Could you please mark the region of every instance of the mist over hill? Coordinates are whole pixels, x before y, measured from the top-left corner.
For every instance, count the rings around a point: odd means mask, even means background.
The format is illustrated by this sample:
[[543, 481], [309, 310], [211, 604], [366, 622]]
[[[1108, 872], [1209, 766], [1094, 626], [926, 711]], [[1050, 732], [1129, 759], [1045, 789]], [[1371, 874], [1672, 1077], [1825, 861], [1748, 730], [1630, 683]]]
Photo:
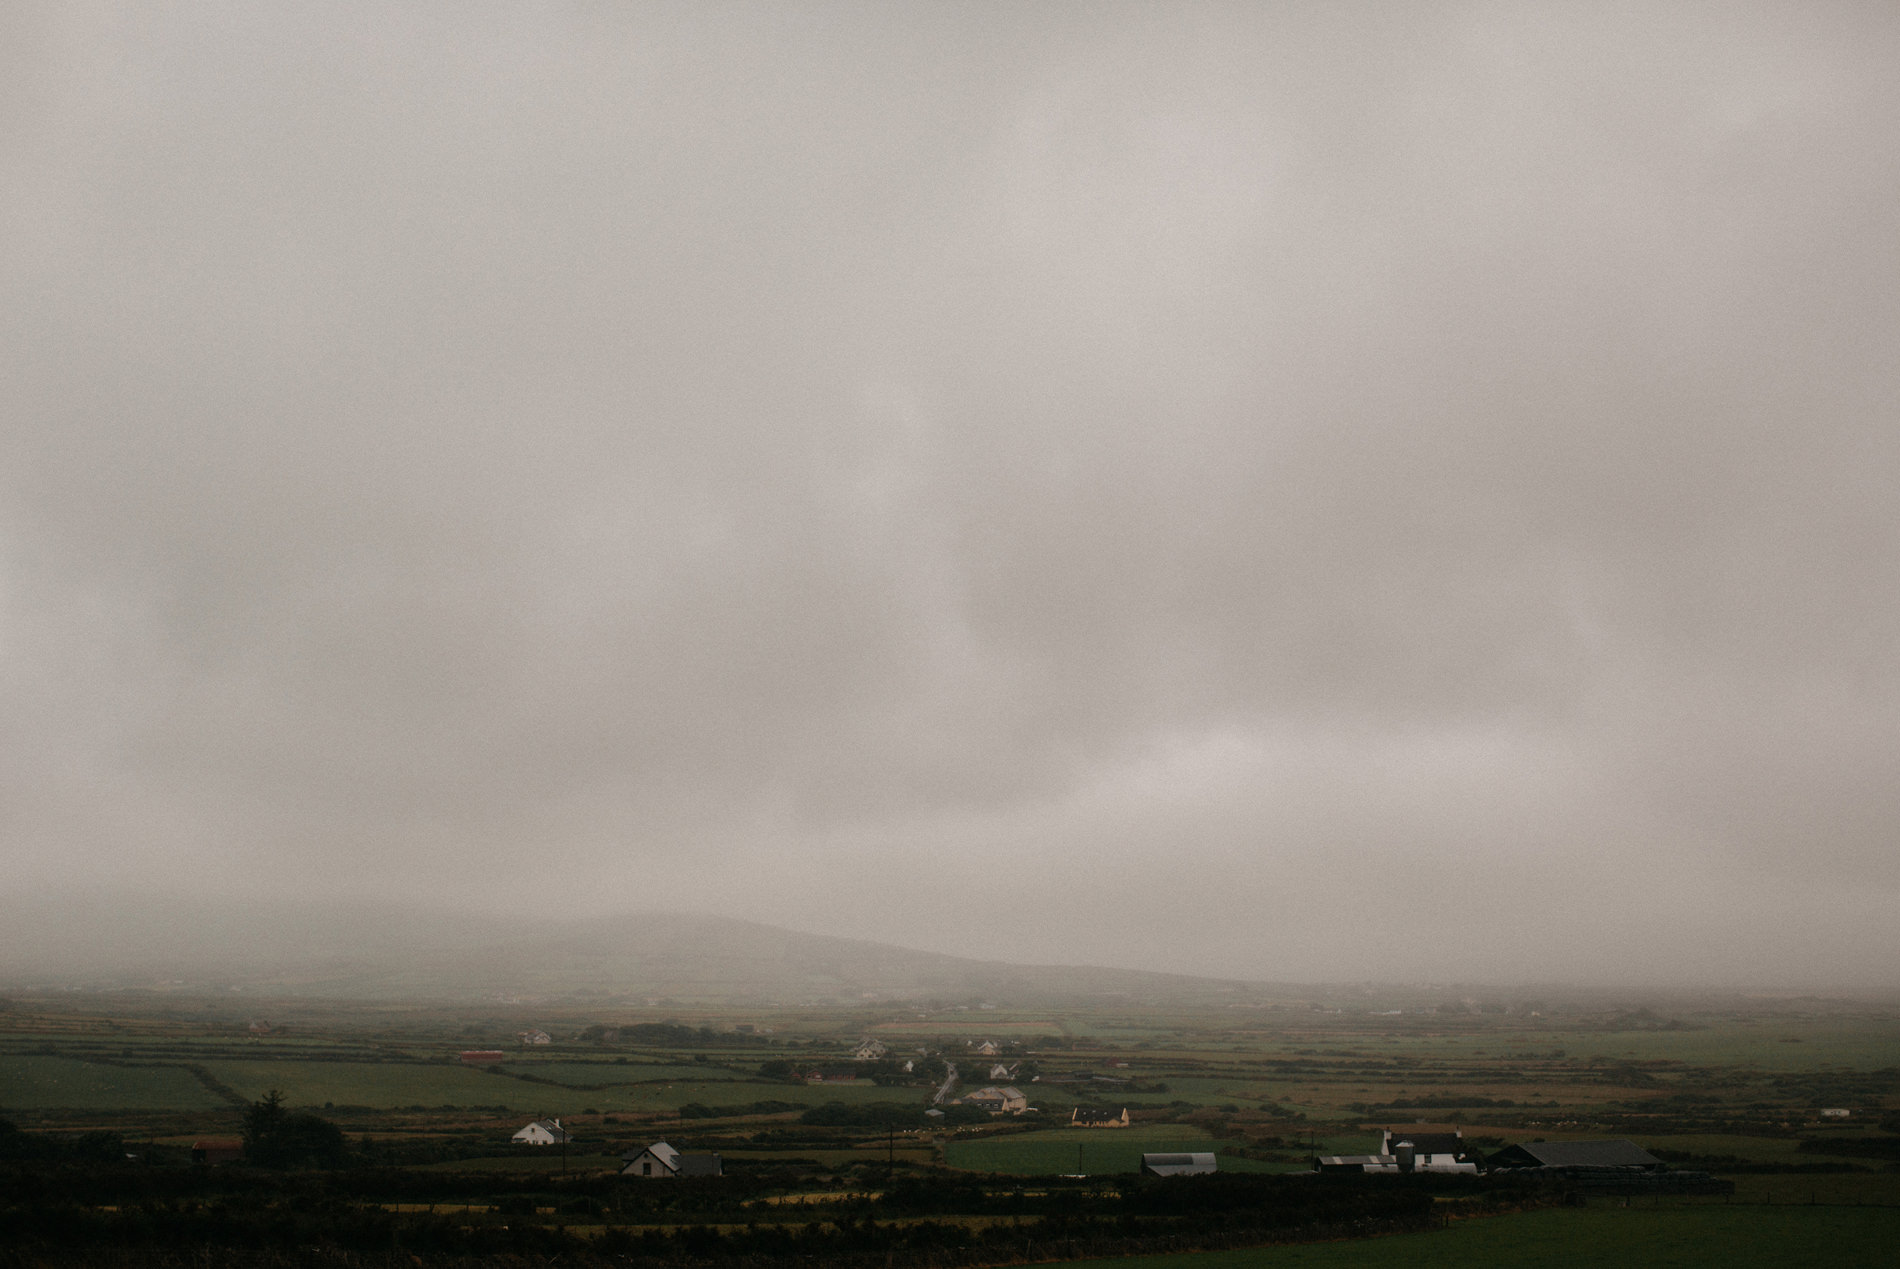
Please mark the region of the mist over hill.
[[560, 997], [779, 1004], [905, 999], [1020, 1005], [1121, 998], [1131, 1004], [1229, 1000], [1259, 994], [1264, 984], [1113, 968], [1023, 965], [916, 950], [872, 941], [797, 932], [754, 922], [698, 914], [648, 913], [569, 919], [555, 911], [500, 916], [393, 905], [279, 900], [248, 902], [98, 891], [47, 898], [0, 898], [0, 986], [111, 988], [217, 987], [272, 994], [354, 998]]

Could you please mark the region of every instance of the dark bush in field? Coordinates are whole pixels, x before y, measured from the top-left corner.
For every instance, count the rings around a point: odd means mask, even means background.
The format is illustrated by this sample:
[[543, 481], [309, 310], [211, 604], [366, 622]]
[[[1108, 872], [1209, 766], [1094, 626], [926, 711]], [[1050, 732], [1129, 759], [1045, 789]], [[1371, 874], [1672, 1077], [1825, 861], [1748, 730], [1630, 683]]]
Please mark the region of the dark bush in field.
[[[818, 1126], [882, 1128], [891, 1127], [918, 1127], [926, 1123], [922, 1107], [912, 1104], [881, 1102], [852, 1105], [833, 1101], [809, 1109], [799, 1116], [799, 1123]], [[976, 1114], [985, 1121], [989, 1118], [987, 1112], [977, 1110]], [[977, 1108], [946, 1108], [946, 1119], [950, 1109], [973, 1110]]]
[[10, 1121], [0, 1119], [0, 1160], [11, 1161], [44, 1160], [66, 1160], [91, 1163], [114, 1163], [124, 1160], [126, 1149], [122, 1136], [116, 1132], [92, 1131], [75, 1134], [50, 1135], [23, 1131]]

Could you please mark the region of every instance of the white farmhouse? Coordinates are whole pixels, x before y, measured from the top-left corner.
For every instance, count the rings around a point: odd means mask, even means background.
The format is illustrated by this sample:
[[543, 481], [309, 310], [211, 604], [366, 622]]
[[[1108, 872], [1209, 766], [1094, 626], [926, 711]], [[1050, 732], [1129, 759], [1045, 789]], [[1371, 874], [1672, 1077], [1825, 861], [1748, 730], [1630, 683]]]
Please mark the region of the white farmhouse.
[[680, 1152], [662, 1140], [641, 1150], [625, 1152], [621, 1157], [624, 1164], [621, 1175], [659, 1179], [702, 1176], [721, 1176], [723, 1171], [721, 1156], [714, 1153], [692, 1154]]
[[541, 1146], [565, 1143], [571, 1139], [571, 1135], [563, 1129], [558, 1118], [533, 1121], [514, 1134], [510, 1140], [515, 1143]]

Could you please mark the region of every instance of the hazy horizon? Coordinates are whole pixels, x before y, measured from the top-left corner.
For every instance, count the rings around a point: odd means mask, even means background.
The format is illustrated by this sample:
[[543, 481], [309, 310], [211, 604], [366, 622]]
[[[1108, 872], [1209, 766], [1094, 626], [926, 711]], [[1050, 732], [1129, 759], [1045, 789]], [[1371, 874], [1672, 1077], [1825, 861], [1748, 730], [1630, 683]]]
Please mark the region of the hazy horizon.
[[1892, 990], [1900, 978], [1900, 216], [1900, 11], [1879, 6], [1213, 5], [252, 6], [25, 5], [0, 18], [0, 897], [112, 887], [223, 898], [375, 899], [472, 911], [695, 911], [963, 955], [1282, 981], [1538, 981]]
[[[509, 910], [359, 898], [205, 895], [103, 886], [32, 897], [0, 896], [0, 990], [45, 994], [140, 991], [216, 995], [235, 988], [255, 996], [355, 998], [412, 1001], [515, 995], [630, 999], [681, 994], [680, 973], [698, 973], [724, 997], [768, 1000], [780, 1007], [813, 1004], [811, 979], [837, 978], [832, 990], [870, 1006], [933, 998], [943, 1005], [982, 998], [1003, 1009], [1085, 1004], [1130, 989], [1152, 994], [1158, 981], [1194, 987], [1197, 1006], [1275, 998], [1398, 993], [1435, 1006], [1466, 992], [1487, 1006], [1545, 1000], [1564, 1009], [1709, 1008], [1736, 999], [1804, 999], [1841, 1006], [1891, 1003], [1898, 988], [1878, 982], [1852, 988], [1823, 981], [1691, 981], [1663, 974], [1588, 977], [1553, 975], [1312, 977], [1288, 978], [1158, 969], [1137, 951], [1084, 962], [1053, 957], [1002, 958], [969, 943], [929, 946], [798, 927], [796, 920], [762, 921], [688, 910], [630, 910], [582, 917], [551, 910], [526, 923]], [[964, 978], [938, 978], [948, 962], [964, 967]]]

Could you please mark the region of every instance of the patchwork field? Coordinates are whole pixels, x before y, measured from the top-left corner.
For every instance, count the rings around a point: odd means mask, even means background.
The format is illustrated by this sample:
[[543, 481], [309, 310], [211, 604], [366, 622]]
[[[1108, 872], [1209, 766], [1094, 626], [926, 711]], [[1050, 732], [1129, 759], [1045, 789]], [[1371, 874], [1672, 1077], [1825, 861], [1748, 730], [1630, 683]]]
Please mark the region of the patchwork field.
[[[1028, 1013], [867, 1005], [732, 1013], [541, 1003], [462, 1008], [191, 998], [61, 995], [17, 998], [0, 1015], [0, 1116], [44, 1140], [109, 1129], [160, 1158], [202, 1135], [236, 1135], [246, 1106], [276, 1088], [292, 1107], [334, 1122], [363, 1161], [449, 1177], [605, 1179], [623, 1149], [663, 1139], [681, 1149], [720, 1152], [731, 1176], [771, 1179], [814, 1193], [873, 1191], [908, 1177], [964, 1177], [1005, 1190], [1030, 1177], [1128, 1177], [1144, 1152], [1214, 1150], [1224, 1173], [1304, 1173], [1315, 1155], [1369, 1153], [1382, 1125], [1461, 1131], [1476, 1153], [1535, 1139], [1627, 1137], [1671, 1161], [1731, 1181], [1737, 1202], [1774, 1202], [1777, 1222], [1784, 1205], [1900, 1205], [1900, 1009], [1848, 1001], [1538, 1001], [1534, 1008], [1343, 994], [1269, 1007], [1132, 1012], [1125, 1007]], [[1419, 1241], [1422, 1256], [1537, 1259], [1545, 1217], [1476, 1222]], [[993, 1119], [955, 1098], [989, 1082], [1015, 1082], [1040, 1114]], [[804, 1072], [847, 1064], [859, 1041], [878, 1034], [898, 1052], [854, 1082], [807, 1083]], [[557, 1115], [576, 1137], [566, 1153], [510, 1145], [509, 1137], [526, 1119]], [[1133, 1128], [1089, 1131], [1064, 1126], [1073, 1105], [1129, 1110]], [[1621, 1238], [1640, 1225], [1592, 1210], [1581, 1217], [1622, 1256]], [[1757, 1216], [1684, 1218], [1718, 1241]], [[945, 1062], [964, 1074], [936, 1116], [927, 1116]], [[460, 1064], [457, 1053], [500, 1048], [507, 1058], [494, 1069]], [[553, 1044], [524, 1049], [513, 1037], [532, 1027], [550, 1032]], [[1399, 1256], [1397, 1238], [1359, 1252]], [[1248, 1256], [1325, 1256], [1307, 1247]], [[898, 1054], [926, 1064], [905, 1077]], [[993, 1062], [1014, 1073], [991, 1081]], [[1514, 1251], [1481, 1240], [1510, 1237]]]
[[140, 1109], [207, 1111], [230, 1108], [228, 1101], [210, 1090], [190, 1072], [177, 1066], [133, 1067], [45, 1056], [0, 1056], [0, 1109], [69, 1110], [90, 1111]]

